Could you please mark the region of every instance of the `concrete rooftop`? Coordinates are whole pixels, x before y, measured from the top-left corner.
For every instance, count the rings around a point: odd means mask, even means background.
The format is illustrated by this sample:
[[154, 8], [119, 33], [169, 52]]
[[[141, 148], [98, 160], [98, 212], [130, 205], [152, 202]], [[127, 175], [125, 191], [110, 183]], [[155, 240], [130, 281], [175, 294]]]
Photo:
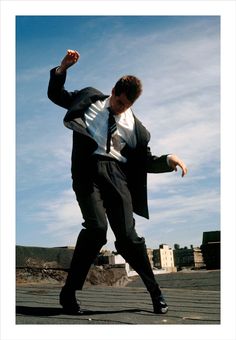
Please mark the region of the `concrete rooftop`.
[[161, 286], [169, 307], [169, 312], [164, 315], [157, 315], [152, 312], [152, 306], [150, 297], [139, 278], [131, 282], [126, 286], [121, 288], [113, 287], [95, 286], [85, 287], [83, 291], [77, 292], [77, 296], [81, 303], [84, 314], [80, 316], [64, 315], [58, 301], [58, 297], [61, 286], [53, 284], [36, 284], [18, 285], [16, 293], [16, 323], [19, 324], [123, 324], [195, 324], [220, 324], [220, 271], [200, 271], [198, 272], [183, 272], [159, 275], [157, 279]]

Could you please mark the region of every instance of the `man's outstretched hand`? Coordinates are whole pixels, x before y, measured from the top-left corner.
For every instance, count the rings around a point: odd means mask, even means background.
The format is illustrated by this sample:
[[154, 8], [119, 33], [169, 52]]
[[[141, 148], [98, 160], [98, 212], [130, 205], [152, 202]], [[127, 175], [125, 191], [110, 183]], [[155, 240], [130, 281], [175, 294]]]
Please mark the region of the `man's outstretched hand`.
[[182, 170], [182, 177], [183, 177], [187, 174], [187, 170], [188, 171], [186, 166], [184, 162], [175, 155], [169, 155], [168, 157], [168, 161], [171, 168], [173, 168], [176, 172], [177, 170], [177, 166], [179, 166]]
[[61, 62], [61, 64], [59, 68], [57, 69], [57, 73], [61, 73], [65, 72], [68, 68], [75, 64], [79, 59], [80, 58], [80, 54], [75, 50], [67, 50], [67, 53]]

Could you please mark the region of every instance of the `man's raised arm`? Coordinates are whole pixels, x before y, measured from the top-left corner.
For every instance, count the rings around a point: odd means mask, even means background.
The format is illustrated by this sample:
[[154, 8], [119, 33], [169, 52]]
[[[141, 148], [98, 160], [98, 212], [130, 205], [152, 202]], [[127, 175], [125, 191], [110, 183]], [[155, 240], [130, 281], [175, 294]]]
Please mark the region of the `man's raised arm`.
[[56, 104], [64, 108], [68, 109], [70, 106], [76, 94], [75, 92], [69, 92], [65, 90], [64, 85], [66, 78], [66, 70], [77, 62], [80, 56], [78, 52], [73, 50], [67, 50], [67, 54], [66, 55], [61, 62], [60, 66], [52, 69], [50, 73], [50, 77], [47, 95], [48, 93], [48, 98]]

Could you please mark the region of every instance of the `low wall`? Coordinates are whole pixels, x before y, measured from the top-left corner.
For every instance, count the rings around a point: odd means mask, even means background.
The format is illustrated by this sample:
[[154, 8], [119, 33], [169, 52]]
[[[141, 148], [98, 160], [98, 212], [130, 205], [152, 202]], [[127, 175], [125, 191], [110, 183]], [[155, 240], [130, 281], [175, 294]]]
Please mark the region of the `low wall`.
[[73, 253], [73, 249], [68, 248], [64, 247], [46, 248], [42, 247], [36, 247], [16, 246], [16, 268], [25, 268], [29, 267], [30, 268], [55, 269], [59, 269], [68, 270], [69, 268]]
[[[45, 248], [41, 247], [36, 247], [16, 246], [16, 280], [17, 284], [30, 283], [56, 283], [63, 284], [66, 278], [74, 250], [66, 247]], [[124, 264], [119, 265], [112, 265], [96, 266], [92, 265], [85, 282], [86, 285], [97, 285], [120, 286], [125, 286], [129, 281]]]

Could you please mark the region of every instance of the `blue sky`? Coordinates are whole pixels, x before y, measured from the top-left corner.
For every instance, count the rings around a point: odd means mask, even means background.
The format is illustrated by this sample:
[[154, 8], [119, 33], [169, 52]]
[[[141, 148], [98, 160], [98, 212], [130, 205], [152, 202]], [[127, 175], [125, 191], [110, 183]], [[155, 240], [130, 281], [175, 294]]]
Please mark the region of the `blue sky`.
[[[138, 234], [144, 235], [148, 247], [157, 248], [162, 242], [173, 246], [175, 242], [182, 246], [201, 245], [203, 231], [220, 230], [220, 17], [216, 16], [38, 16], [17, 16], [16, 21], [16, 179], [16, 243], [21, 245], [48, 246], [74, 245], [83, 221], [71, 186], [70, 172], [71, 132], [62, 125], [65, 110], [50, 102], [47, 96], [47, 89], [50, 69], [58, 65], [68, 49], [77, 49], [81, 55], [79, 62], [68, 71], [66, 86], [68, 90], [80, 89], [86, 86], [93, 86], [109, 94], [116, 80], [124, 74], [134, 74], [142, 79], [144, 90], [142, 95], [134, 105], [135, 113], [151, 133], [151, 140], [150, 144], [153, 154], [160, 155], [168, 153], [177, 153], [186, 163], [190, 171], [184, 179], [179, 173], [148, 175], [150, 221], [135, 215]], [[109, 230], [106, 248], [113, 249], [114, 236]]]

